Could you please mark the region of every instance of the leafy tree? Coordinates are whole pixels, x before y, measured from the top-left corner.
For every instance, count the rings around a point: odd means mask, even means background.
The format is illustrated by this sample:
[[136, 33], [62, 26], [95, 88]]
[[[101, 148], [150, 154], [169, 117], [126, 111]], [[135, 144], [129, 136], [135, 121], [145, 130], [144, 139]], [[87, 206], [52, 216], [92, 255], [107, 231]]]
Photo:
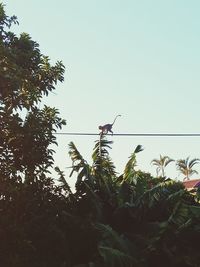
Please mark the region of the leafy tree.
[[61, 128], [65, 123], [58, 115], [58, 111], [54, 108], [45, 106], [41, 109], [37, 106], [41, 101], [43, 96], [47, 95], [54, 90], [58, 81], [63, 81], [64, 67], [62, 62], [57, 62], [55, 66], [51, 66], [49, 58], [41, 54], [38, 44], [32, 40], [28, 34], [23, 33], [18, 37], [13, 33], [8, 30], [13, 23], [18, 23], [15, 16], [9, 18], [4, 11], [3, 5], [0, 3], [0, 133], [0, 152], [1, 164], [0, 169], [2, 179], [10, 177], [16, 179], [20, 177], [28, 181], [35, 180], [38, 175], [48, 171], [49, 167], [53, 166], [53, 150], [48, 147], [52, 144], [56, 144], [56, 140], [54, 133], [57, 128]]
[[200, 159], [194, 158], [196, 159], [189, 160], [189, 157], [185, 158], [187, 159], [182, 159], [178, 160], [176, 164], [177, 166], [178, 171], [182, 174], [184, 175], [184, 179], [182, 180], [189, 180], [192, 175], [194, 174], [198, 174], [198, 172], [197, 171], [193, 169], [194, 165], [198, 164], [200, 160]]
[[157, 176], [165, 177], [165, 169], [168, 164], [174, 161], [174, 160], [170, 158], [167, 156], [161, 156], [161, 154], [159, 159], [154, 159], [150, 162], [157, 167], [156, 170]]
[[[60, 219], [59, 215], [63, 207], [62, 202], [63, 196], [61, 188], [56, 187], [52, 179], [48, 177], [50, 170], [54, 163], [52, 145], [57, 143], [54, 133], [65, 124], [64, 120], [60, 118], [57, 109], [46, 106], [38, 108], [43, 96], [46, 96], [55, 89], [56, 84], [63, 81], [64, 67], [61, 61], [51, 66], [49, 58], [41, 53], [38, 44], [32, 40], [28, 34], [22, 33], [19, 37], [9, 30], [13, 23], [17, 23], [16, 16], [8, 17], [5, 13], [3, 4], [0, 4], [0, 211], [1, 215], [0, 224], [0, 234], [1, 238], [0, 251], [0, 259], [2, 266], [45, 266], [49, 264], [55, 266], [55, 262], [59, 262], [59, 258], [63, 261], [64, 250], [61, 249], [64, 244], [65, 237], [61, 235], [58, 225], [60, 224]], [[59, 250], [53, 248], [55, 241], [58, 245]], [[68, 254], [67, 249], [64, 254]]]

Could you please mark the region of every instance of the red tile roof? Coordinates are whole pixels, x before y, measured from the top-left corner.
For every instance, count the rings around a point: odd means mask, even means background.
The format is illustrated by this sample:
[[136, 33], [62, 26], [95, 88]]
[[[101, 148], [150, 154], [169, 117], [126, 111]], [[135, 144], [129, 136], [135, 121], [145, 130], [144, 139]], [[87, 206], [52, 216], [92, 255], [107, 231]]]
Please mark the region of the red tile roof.
[[188, 180], [183, 182], [184, 186], [188, 189], [194, 188], [195, 187], [199, 187], [200, 185], [200, 179], [195, 179], [191, 180]]

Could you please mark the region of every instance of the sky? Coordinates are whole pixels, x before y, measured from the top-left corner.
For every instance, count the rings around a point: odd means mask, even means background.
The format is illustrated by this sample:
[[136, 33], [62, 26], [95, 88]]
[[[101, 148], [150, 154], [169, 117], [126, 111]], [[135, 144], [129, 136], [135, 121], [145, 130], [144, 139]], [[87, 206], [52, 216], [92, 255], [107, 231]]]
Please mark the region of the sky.
[[[13, 26], [11, 30], [18, 34], [24, 32], [29, 33], [33, 40], [39, 43], [41, 52], [50, 57], [52, 64], [61, 59], [66, 68], [64, 83], [57, 85], [55, 93], [50, 95], [44, 102], [59, 109], [61, 116], [67, 121], [67, 125], [63, 128], [62, 132], [82, 132], [99, 133], [98, 126], [112, 121], [117, 114], [121, 114], [113, 127], [114, 133], [200, 133], [199, 117], [200, 85], [200, 55], [199, 51], [200, 43], [200, 0], [194, 0], [97, 0], [60, 0], [56, 1], [38, 0], [4, 0], [6, 14], [18, 16], [19, 26]], [[118, 173], [122, 172], [129, 157], [139, 143], [144, 147], [144, 151], [137, 155], [138, 169], [156, 174], [156, 167], [151, 165], [151, 160], [166, 155], [176, 160], [190, 158], [200, 158], [200, 137], [139, 137], [109, 136], [109, 140], [114, 141], [110, 154], [117, 168]], [[58, 136], [55, 160], [57, 165], [68, 174], [71, 163], [68, 153], [68, 143], [73, 141], [85, 159], [90, 163], [92, 151], [97, 136]], [[183, 176], [179, 174], [174, 162], [166, 168], [166, 175], [172, 178], [181, 180]], [[200, 173], [200, 164], [195, 166]], [[72, 177], [67, 181], [72, 184]], [[199, 178], [197, 174], [192, 178]]]

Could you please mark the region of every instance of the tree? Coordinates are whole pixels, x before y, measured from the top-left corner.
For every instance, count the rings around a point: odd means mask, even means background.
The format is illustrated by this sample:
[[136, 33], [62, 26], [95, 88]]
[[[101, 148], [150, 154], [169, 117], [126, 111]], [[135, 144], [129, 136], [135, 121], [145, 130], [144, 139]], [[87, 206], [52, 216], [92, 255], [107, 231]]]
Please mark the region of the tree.
[[184, 179], [182, 180], [189, 180], [192, 175], [194, 174], [198, 174], [198, 172], [197, 171], [193, 169], [194, 165], [199, 164], [200, 160], [200, 159], [194, 158], [196, 159], [189, 160], [189, 157], [185, 158], [187, 159], [181, 159], [177, 160], [177, 163], [176, 163], [178, 171], [182, 174], [184, 175]]
[[156, 170], [157, 176], [161, 175], [163, 178], [165, 175], [165, 169], [168, 164], [174, 161], [174, 160], [167, 156], [161, 156], [161, 154], [159, 159], [154, 159], [150, 162], [157, 167]]
[[53, 167], [53, 150], [48, 147], [52, 144], [56, 144], [56, 140], [54, 133], [57, 128], [61, 128], [66, 122], [59, 117], [57, 109], [45, 106], [41, 110], [38, 105], [41, 101], [43, 96], [48, 96], [48, 94], [54, 90], [58, 81], [63, 82], [64, 66], [60, 61], [53, 66], [51, 66], [49, 58], [41, 54], [38, 44], [32, 40], [28, 34], [23, 33], [18, 37], [13, 33], [8, 30], [13, 23], [17, 23], [17, 19], [15, 16], [9, 17], [5, 14], [3, 5], [0, 3], [0, 152], [1, 166], [0, 164], [1, 179], [8, 178], [20, 179], [18, 177], [31, 181], [34, 179], [39, 179], [41, 174], [48, 171], [49, 167]]

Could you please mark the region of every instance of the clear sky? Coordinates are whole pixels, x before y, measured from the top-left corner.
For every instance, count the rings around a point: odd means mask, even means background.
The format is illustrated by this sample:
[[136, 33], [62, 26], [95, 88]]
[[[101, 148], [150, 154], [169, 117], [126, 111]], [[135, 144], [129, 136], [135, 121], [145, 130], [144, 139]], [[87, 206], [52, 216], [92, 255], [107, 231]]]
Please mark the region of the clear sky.
[[[66, 67], [65, 82], [57, 86], [57, 91], [48, 98], [48, 104], [57, 107], [68, 125], [62, 131], [69, 132], [87, 132], [98, 133], [98, 125], [112, 122], [117, 113], [122, 115], [114, 126], [114, 133], [200, 133], [199, 117], [200, 85], [200, 15], [200, 0], [194, 0], [69, 0], [60, 0], [56, 1], [42, 0], [4, 0], [7, 15], [17, 15], [20, 25], [12, 28], [16, 33], [25, 32], [29, 33], [33, 40], [38, 42], [42, 53], [49, 56], [53, 62], [61, 59]], [[111, 155], [120, 173], [123, 169], [125, 164], [136, 145], [141, 144], [146, 149], [138, 155], [138, 167], [155, 175], [155, 167], [150, 165], [151, 160], [162, 155], [167, 155], [174, 159], [200, 158], [200, 137], [115, 137], [108, 137], [114, 141]], [[59, 146], [56, 150], [56, 162], [64, 171], [71, 164], [68, 154], [68, 145], [70, 141], [74, 141], [83, 156], [90, 162], [92, 151], [96, 137], [58, 136]], [[180, 179], [174, 163], [166, 169], [167, 176]], [[195, 168], [200, 172], [200, 165]]]

